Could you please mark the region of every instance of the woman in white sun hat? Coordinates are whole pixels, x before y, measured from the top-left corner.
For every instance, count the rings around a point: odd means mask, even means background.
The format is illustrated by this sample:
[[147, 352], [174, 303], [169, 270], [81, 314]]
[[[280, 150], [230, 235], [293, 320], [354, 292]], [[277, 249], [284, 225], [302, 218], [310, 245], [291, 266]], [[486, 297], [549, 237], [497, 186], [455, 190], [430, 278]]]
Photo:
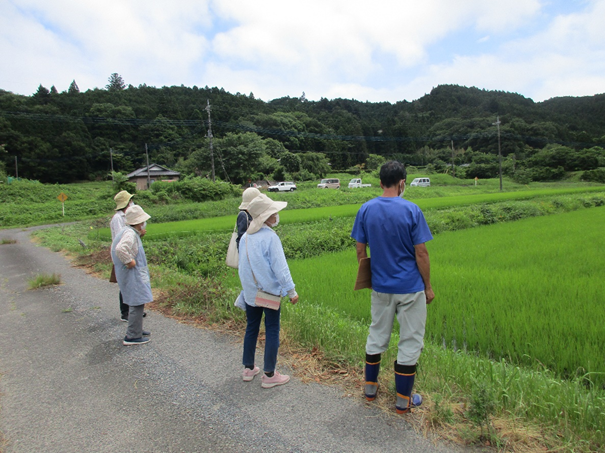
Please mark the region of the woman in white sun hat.
[[151, 217], [139, 206], [135, 205], [126, 210], [125, 219], [126, 226], [118, 233], [112, 244], [111, 255], [115, 267], [116, 277], [125, 304], [129, 306], [128, 325], [126, 335], [123, 341], [123, 345], [134, 345], [148, 342], [150, 333], [143, 330], [144, 305], [153, 300], [150, 283], [150, 278], [146, 258], [141, 239], [146, 232], [146, 221]]
[[255, 354], [261, 319], [264, 312], [266, 338], [264, 356], [264, 373], [261, 379], [263, 388], [270, 388], [287, 383], [290, 378], [286, 375], [282, 375], [275, 370], [279, 345], [281, 307], [277, 310], [255, 306], [256, 291], [260, 290], [278, 296], [288, 296], [292, 304], [298, 303], [298, 296], [286, 260], [280, 239], [272, 229], [279, 223], [279, 212], [287, 206], [287, 202], [277, 202], [272, 200], [263, 193], [251, 200], [247, 208], [253, 219], [240, 242], [238, 271], [243, 290], [241, 296], [244, 300], [247, 320], [247, 326], [244, 340], [243, 361], [244, 368], [243, 381], [250, 381], [261, 371], [255, 364]]
[[[112, 242], [122, 229], [126, 226], [125, 221], [125, 214], [128, 208], [135, 205], [131, 199], [135, 195], [123, 190], [122, 190], [113, 198], [116, 203], [115, 213], [110, 223], [110, 227], [112, 238]], [[128, 318], [129, 307], [123, 301], [123, 297], [120, 291], [119, 296], [119, 304], [121, 316], [121, 320], [127, 322]], [[112, 276], [115, 276], [115, 267], [112, 271]]]

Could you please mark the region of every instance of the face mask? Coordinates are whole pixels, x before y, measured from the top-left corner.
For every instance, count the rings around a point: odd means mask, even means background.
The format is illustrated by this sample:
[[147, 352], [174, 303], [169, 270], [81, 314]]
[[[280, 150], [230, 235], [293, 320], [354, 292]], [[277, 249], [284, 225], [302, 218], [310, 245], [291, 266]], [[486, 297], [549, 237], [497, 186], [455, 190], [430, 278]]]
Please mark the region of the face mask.
[[134, 228], [138, 235], [140, 236], [142, 233], [146, 228], [146, 223], [145, 221], [140, 229], [136, 228]]
[[406, 190], [405, 184], [404, 182], [403, 187], [403, 189], [400, 195], [398, 195], [402, 198], [404, 198], [405, 188]]
[[279, 214], [276, 214], [276, 219], [274, 223], [268, 225], [272, 228], [276, 227], [279, 223]]

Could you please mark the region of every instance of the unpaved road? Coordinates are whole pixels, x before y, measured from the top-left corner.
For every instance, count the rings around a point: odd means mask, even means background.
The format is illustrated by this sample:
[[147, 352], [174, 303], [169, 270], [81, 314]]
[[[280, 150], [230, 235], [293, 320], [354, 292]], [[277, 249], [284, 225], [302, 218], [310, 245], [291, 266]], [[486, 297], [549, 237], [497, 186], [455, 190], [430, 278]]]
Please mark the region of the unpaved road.
[[[116, 285], [89, 276], [81, 269], [72, 268], [65, 257], [29, 242], [29, 230], [0, 230], [0, 239], [17, 239], [17, 244], [0, 245], [0, 427], [6, 452], [220, 452], [269, 451], [310, 452], [437, 452], [462, 451], [457, 447], [432, 442], [413, 431], [403, 417], [389, 416], [365, 404], [361, 397], [344, 397], [340, 389], [314, 384], [303, 384], [294, 377], [286, 386], [262, 390], [258, 377], [249, 384], [241, 380], [241, 344], [233, 338], [177, 322], [152, 311], [145, 321], [145, 329], [152, 331], [152, 341], [145, 345], [125, 347], [120, 343], [126, 327], [119, 319]], [[28, 280], [39, 273], [61, 273], [62, 286], [31, 291], [27, 289]]]

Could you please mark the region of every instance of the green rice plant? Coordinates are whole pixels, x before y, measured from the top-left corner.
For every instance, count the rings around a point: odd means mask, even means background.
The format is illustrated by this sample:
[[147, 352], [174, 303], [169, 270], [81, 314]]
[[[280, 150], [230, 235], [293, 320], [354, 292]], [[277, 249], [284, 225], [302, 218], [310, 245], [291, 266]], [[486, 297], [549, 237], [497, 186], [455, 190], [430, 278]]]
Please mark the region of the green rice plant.
[[43, 274], [37, 275], [34, 279], [30, 279], [28, 285], [29, 289], [37, 289], [43, 287], [49, 286], [53, 286], [61, 284], [61, 275], [53, 273], [49, 275], [47, 274]]

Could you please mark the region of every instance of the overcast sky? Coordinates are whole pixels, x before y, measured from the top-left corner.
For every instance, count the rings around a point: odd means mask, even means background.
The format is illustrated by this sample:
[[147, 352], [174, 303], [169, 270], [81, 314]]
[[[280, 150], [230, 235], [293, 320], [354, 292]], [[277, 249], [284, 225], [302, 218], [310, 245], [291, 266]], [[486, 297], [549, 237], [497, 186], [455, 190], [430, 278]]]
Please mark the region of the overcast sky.
[[127, 85], [222, 87], [228, 92], [250, 94], [266, 101], [284, 96], [299, 97], [304, 92], [308, 100], [347, 98], [370, 102], [416, 100], [439, 84], [453, 84], [518, 93], [538, 101], [560, 96], [583, 96], [605, 93], [605, 0], [303, 0], [87, 0], [0, 0], [0, 89], [31, 96], [40, 84], [64, 91], [74, 79], [81, 90], [106, 87], [110, 73], [120, 73]]

